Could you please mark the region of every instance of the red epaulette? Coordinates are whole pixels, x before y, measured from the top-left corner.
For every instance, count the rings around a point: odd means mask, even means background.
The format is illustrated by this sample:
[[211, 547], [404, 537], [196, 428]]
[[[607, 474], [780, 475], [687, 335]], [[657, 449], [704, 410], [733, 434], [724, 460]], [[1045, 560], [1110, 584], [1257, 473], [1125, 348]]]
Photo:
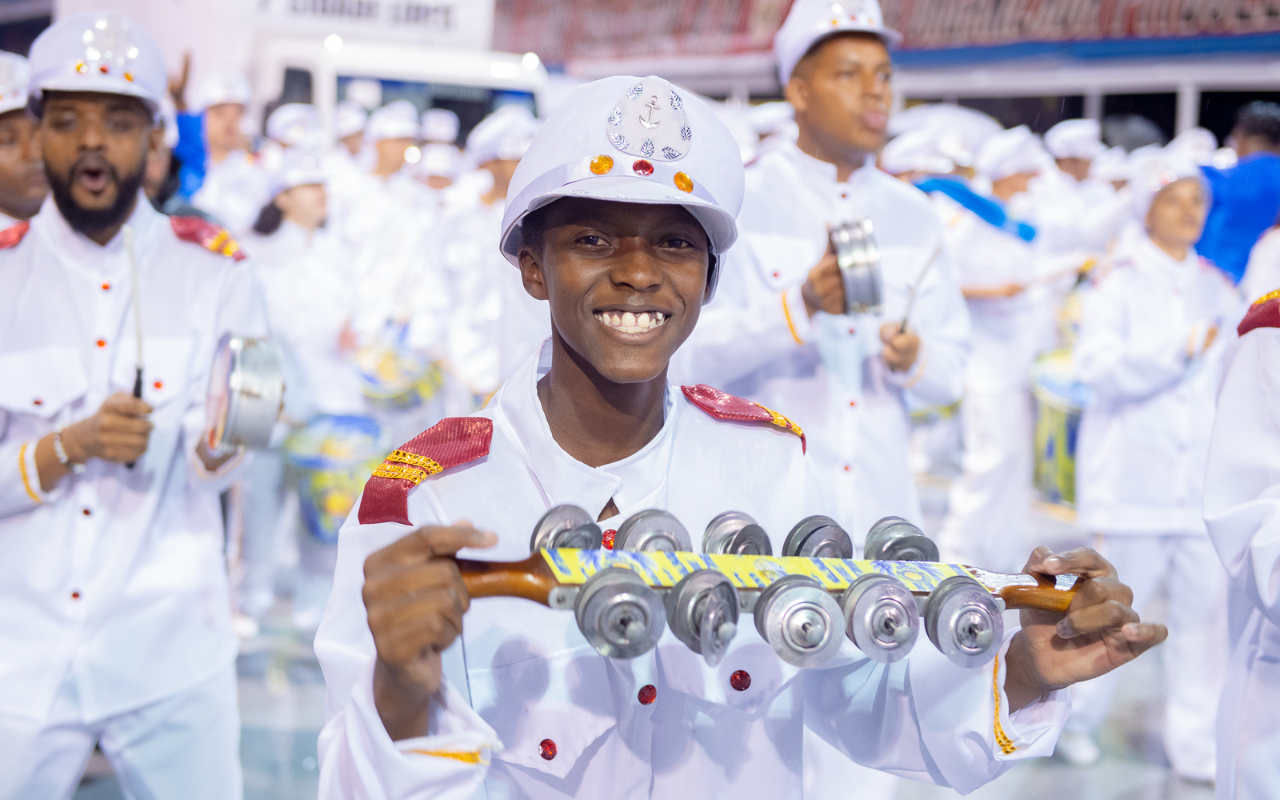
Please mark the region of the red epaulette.
[[20, 243], [30, 229], [30, 223], [26, 221], [21, 221], [0, 231], [0, 249], [8, 249], [14, 247]]
[[246, 256], [225, 228], [196, 216], [172, 216], [170, 220], [173, 231], [181, 240], [197, 244], [212, 252], [229, 257], [236, 261], [243, 260]]
[[1238, 335], [1242, 336], [1255, 329], [1265, 327], [1280, 328], [1280, 289], [1269, 293], [1254, 302], [1237, 328]]
[[775, 411], [754, 402], [733, 396], [707, 385], [681, 386], [683, 394], [689, 401], [714, 418], [724, 420], [768, 423], [784, 429], [798, 436], [802, 444], [802, 452], [807, 452], [807, 444], [803, 430], [791, 420]]
[[459, 417], [444, 419], [393, 451], [374, 472], [366, 484], [358, 515], [360, 524], [392, 522], [408, 525], [407, 500], [409, 492], [426, 478], [450, 468], [471, 462], [488, 455], [493, 433], [493, 421], [483, 417]]

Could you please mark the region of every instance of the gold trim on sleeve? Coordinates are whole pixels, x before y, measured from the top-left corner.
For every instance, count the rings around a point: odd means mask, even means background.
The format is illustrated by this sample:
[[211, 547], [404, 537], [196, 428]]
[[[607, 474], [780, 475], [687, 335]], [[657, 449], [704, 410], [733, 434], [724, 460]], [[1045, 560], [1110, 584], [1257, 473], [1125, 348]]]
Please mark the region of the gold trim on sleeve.
[[1001, 690], [999, 685], [1000, 663], [998, 654], [994, 660], [993, 675], [994, 717], [993, 726], [995, 741], [1004, 755], [1008, 756], [1016, 751], [1016, 747], [1003, 729], [1001, 722]]
[[469, 764], [486, 764], [490, 761], [485, 755], [485, 751], [468, 751], [460, 752], [413, 749], [404, 752], [412, 754], [450, 759]]
[[30, 480], [25, 459], [26, 453], [29, 443], [24, 442], [19, 449], [18, 458], [19, 469], [24, 488], [31, 500], [37, 504], [44, 504], [38, 495], [33, 489]]
[[426, 471], [428, 475], [434, 475], [443, 471], [443, 467], [429, 457], [423, 456], [397, 449], [386, 457], [386, 461], [409, 465]]
[[425, 470], [410, 466], [394, 463], [384, 462], [372, 472], [373, 477], [408, 480], [416, 486], [431, 474]]
[[785, 319], [789, 330], [796, 344], [804, 346], [805, 342], [799, 335], [796, 328], [788, 304], [785, 290], [781, 295], [782, 306]]

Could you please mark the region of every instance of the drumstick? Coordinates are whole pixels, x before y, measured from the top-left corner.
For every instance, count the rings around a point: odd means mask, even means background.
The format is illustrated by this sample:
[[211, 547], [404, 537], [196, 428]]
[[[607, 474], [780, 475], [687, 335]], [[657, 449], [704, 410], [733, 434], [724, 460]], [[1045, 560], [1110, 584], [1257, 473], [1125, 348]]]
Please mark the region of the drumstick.
[[899, 334], [903, 334], [907, 331], [908, 320], [919, 289], [932, 266], [940, 254], [942, 249], [941, 242], [935, 249], [933, 253], [918, 277], [916, 282], [910, 287], [908, 300], [901, 325], [899, 330]]
[[[142, 325], [140, 307], [140, 295], [134, 233], [130, 225], [125, 225], [122, 230], [124, 246], [129, 263], [131, 278], [131, 288], [135, 327], [136, 347], [136, 366], [135, 381], [132, 394], [136, 398], [142, 398], [143, 360]], [[125, 465], [130, 469], [134, 468], [136, 462], [130, 462]]]

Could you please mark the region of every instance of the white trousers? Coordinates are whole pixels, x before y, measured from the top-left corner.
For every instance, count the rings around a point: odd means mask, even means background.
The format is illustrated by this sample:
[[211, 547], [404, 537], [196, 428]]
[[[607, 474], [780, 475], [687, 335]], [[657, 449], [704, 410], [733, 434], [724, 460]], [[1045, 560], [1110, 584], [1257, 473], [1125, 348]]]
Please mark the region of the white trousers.
[[239, 753], [240, 732], [235, 668], [233, 663], [216, 676], [178, 695], [99, 721], [85, 722], [73, 681], [64, 683], [49, 719], [43, 722], [0, 715], [0, 800], [54, 800], [70, 798], [77, 787], [96, 742], [111, 764], [124, 796], [130, 800], [240, 800], [244, 795]]
[[[1141, 613], [1163, 581], [1169, 590], [1169, 639], [1160, 649], [1165, 673], [1165, 710], [1162, 736], [1169, 761], [1178, 776], [1210, 781], [1215, 773], [1215, 720], [1229, 656], [1226, 602], [1227, 576], [1207, 535], [1097, 535], [1094, 547], [1116, 567], [1119, 578], [1133, 589], [1133, 607]], [[1067, 729], [1091, 733], [1096, 731], [1105, 717], [1122, 670], [1116, 670], [1100, 678], [1072, 687], [1073, 710]]]
[[937, 539], [943, 561], [964, 563], [997, 572], [1019, 572], [1029, 556], [1028, 537], [1033, 469], [1032, 400], [1029, 392], [1020, 390], [1007, 392], [968, 392], [961, 405], [960, 417], [963, 428], [962, 474], [952, 484], [949, 495], [949, 510]]

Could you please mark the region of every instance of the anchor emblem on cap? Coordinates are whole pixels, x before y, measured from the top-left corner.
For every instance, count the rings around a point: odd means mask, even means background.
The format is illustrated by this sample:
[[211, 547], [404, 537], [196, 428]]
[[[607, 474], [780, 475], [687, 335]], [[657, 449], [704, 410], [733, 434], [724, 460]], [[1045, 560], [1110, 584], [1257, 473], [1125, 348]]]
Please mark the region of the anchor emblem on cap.
[[639, 118], [642, 125], [647, 129], [653, 129], [661, 125], [661, 120], [653, 121], [653, 115], [654, 111], [659, 110], [660, 106], [657, 96], [655, 95], [650, 97], [649, 101], [644, 105], [648, 110], [648, 117], [642, 116]]

